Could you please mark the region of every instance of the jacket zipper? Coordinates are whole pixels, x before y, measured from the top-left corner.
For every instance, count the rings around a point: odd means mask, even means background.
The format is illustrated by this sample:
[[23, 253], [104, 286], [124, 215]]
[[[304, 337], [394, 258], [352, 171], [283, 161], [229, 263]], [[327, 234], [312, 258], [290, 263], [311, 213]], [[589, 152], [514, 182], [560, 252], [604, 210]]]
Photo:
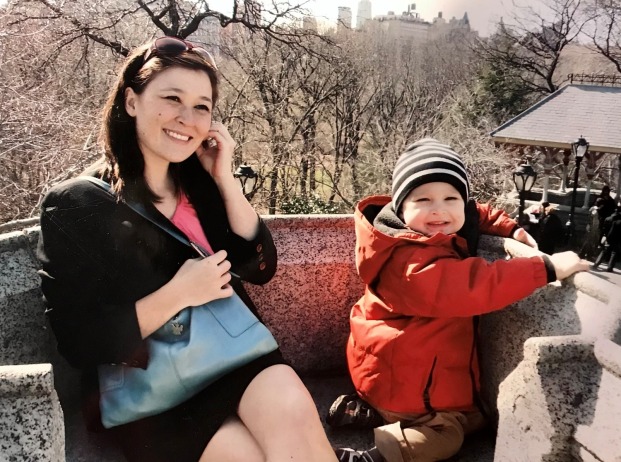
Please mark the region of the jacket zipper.
[[437, 360], [437, 356], [434, 356], [432, 367], [423, 393], [423, 399], [425, 407], [429, 412], [435, 411], [431, 404], [430, 399], [430, 388], [433, 382], [433, 375], [436, 365]]
[[473, 402], [486, 419], [489, 417], [486, 411], [480, 396], [476, 388], [476, 380], [473, 368], [473, 364], [474, 358], [476, 351], [476, 346], [478, 343], [478, 332], [480, 317], [478, 316], [473, 316], [473, 341], [470, 358], [469, 369], [472, 387]]

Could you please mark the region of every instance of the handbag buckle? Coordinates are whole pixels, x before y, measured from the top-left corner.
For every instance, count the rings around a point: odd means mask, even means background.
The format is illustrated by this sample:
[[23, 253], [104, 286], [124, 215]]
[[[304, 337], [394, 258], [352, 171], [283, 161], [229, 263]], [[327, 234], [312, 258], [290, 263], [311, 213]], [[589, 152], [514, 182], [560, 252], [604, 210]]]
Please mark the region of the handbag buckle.
[[182, 335], [184, 328], [183, 324], [180, 323], [176, 320], [172, 320], [171, 323], [171, 330], [172, 334], [177, 336]]

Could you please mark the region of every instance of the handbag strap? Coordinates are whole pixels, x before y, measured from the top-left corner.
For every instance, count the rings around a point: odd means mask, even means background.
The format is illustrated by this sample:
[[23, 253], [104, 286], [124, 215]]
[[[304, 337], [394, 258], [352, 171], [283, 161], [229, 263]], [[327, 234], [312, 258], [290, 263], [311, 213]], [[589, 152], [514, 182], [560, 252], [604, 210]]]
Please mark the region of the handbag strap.
[[[190, 247], [203, 258], [211, 255], [208, 251], [197, 243], [190, 240], [168, 220], [162, 220], [160, 216], [153, 214], [142, 204], [136, 201], [123, 201], [127, 206], [138, 214], [158, 227], [185, 245]], [[90, 176], [83, 176], [82, 178], [89, 181], [103, 190], [116, 200], [117, 197], [112, 190], [110, 184], [102, 179]], [[241, 279], [237, 273], [229, 270], [229, 274], [236, 278]]]
[[[123, 201], [126, 205], [141, 216], [157, 226], [164, 231], [186, 245], [191, 247], [198, 251], [198, 253], [204, 253], [203, 257], [210, 255], [207, 251], [201, 247], [197, 249], [195, 246], [196, 244], [192, 242], [182, 233], [167, 220], [167, 223], [162, 220], [150, 212], [143, 204], [131, 200], [129, 201]], [[112, 192], [111, 185], [102, 179], [90, 176], [85, 176], [80, 177], [89, 181], [105, 191], [116, 200], [117, 198], [116, 194]]]

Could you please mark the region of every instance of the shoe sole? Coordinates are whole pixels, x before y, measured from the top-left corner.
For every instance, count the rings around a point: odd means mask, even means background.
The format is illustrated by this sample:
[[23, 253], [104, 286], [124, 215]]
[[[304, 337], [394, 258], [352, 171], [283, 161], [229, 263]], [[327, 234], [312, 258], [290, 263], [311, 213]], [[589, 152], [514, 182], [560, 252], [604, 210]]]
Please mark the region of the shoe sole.
[[332, 404], [329, 410], [326, 418], [326, 422], [332, 427], [338, 427], [346, 425], [351, 424], [351, 422], [342, 422], [348, 417], [345, 411], [347, 404], [345, 401], [348, 397], [348, 395], [342, 395]]
[[[352, 398], [352, 395], [341, 395], [331, 406], [325, 421], [332, 427], [348, 427], [358, 429], [371, 429], [383, 425], [383, 420], [379, 415], [375, 416], [364, 417], [353, 414], [348, 414], [346, 410], [349, 403], [360, 399], [356, 397]], [[370, 408], [369, 407], [368, 413], [373, 413], [377, 412]], [[360, 406], [359, 402], [356, 407]]]

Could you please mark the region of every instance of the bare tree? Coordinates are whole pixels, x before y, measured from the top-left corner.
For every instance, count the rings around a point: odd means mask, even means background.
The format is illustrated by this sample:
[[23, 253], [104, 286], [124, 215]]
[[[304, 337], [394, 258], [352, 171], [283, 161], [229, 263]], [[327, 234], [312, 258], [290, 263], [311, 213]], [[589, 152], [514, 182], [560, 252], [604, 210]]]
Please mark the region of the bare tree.
[[[3, 103], [3, 112], [0, 118], [0, 173], [7, 204], [0, 212], [0, 221], [38, 213], [36, 204], [48, 185], [75, 174], [97, 156], [96, 136], [99, 110], [120, 56], [126, 55], [132, 47], [157, 35], [166, 34], [185, 38], [205, 27], [205, 21], [217, 22], [216, 28], [231, 28], [228, 34], [247, 40], [252, 37], [265, 37], [287, 49], [292, 62], [299, 50], [310, 45], [310, 40], [317, 40], [329, 45], [329, 38], [318, 38], [318, 33], [289, 26], [286, 21], [298, 21], [303, 11], [303, 4], [276, 0], [268, 8], [250, 0], [232, 2], [232, 13], [226, 14], [210, 9], [206, 1], [188, 3], [175, 0], [105, 0], [93, 3], [82, 0], [59, 2], [48, 0], [13, 0], [1, 9], [0, 21], [4, 33], [0, 35], [0, 56], [2, 60], [0, 98]], [[230, 116], [252, 117], [238, 107]]]
[[64, 62], [48, 63], [48, 57], [54, 53], [53, 32], [43, 21], [18, 26], [9, 24], [10, 18], [1, 16], [2, 29], [5, 33], [0, 38], [0, 100], [2, 107], [0, 114], [0, 221], [29, 217], [38, 214], [37, 204], [41, 196], [51, 184], [78, 172], [93, 156], [90, 149], [95, 139], [96, 116], [108, 83], [106, 74], [99, 66], [102, 60], [84, 61], [79, 53], [68, 53]]
[[293, 46], [303, 46], [305, 37], [319, 35], [312, 31], [282, 26], [296, 24], [307, 11], [304, 7], [306, 1], [273, 0], [267, 7], [254, 0], [231, 0], [231, 13], [227, 14], [210, 8], [208, 0], [198, 0], [190, 2], [179, 0], [105, 0], [101, 2], [91, 2], [87, 0], [71, 0], [64, 2], [56, 2], [52, 0], [13, 0], [7, 8], [13, 17], [13, 24], [23, 24], [44, 19], [50, 22], [62, 23], [58, 46], [59, 51], [64, 45], [77, 41], [84, 44], [96, 43], [113, 50], [120, 55], [127, 56], [129, 50], [150, 36], [162, 35], [186, 38], [197, 32], [207, 19], [213, 18], [222, 28], [237, 25], [250, 32], [262, 32], [275, 40]]
[[497, 68], [505, 69], [518, 78], [529, 91], [538, 94], [554, 93], [562, 79], [557, 74], [559, 62], [563, 50], [578, 37], [588, 20], [581, 16], [581, 0], [545, 0], [542, 5], [545, 11], [541, 13], [531, 7], [523, 7], [510, 18], [510, 23], [501, 22], [495, 34], [489, 39], [480, 41], [477, 49], [483, 58]]
[[[225, 76], [230, 87], [222, 92], [234, 95], [237, 107], [245, 107], [244, 115], [239, 111], [230, 112], [228, 116], [236, 120], [243, 133], [240, 139], [245, 139], [247, 133], [252, 132], [253, 147], [263, 154], [259, 159], [263, 178], [267, 179], [267, 192], [268, 212], [274, 213], [284, 198], [306, 190], [308, 171], [315, 139], [318, 109], [325, 103], [327, 96], [335, 91], [335, 80], [326, 69], [330, 62], [320, 56], [328, 54], [327, 45], [324, 41], [308, 37], [302, 46], [320, 51], [314, 54], [302, 54], [267, 34], [258, 33], [251, 36], [233, 36], [224, 50], [229, 62], [236, 64], [232, 75], [237, 75], [236, 81]], [[304, 176], [300, 176], [300, 170], [304, 170]], [[234, 107], [229, 105], [227, 111]]]
[[606, 1], [596, 0], [589, 6], [588, 10], [593, 19], [593, 27], [588, 34], [592, 40], [593, 44], [600, 54], [610, 61], [615, 66], [617, 71], [621, 74], [621, 2], [618, 0], [610, 0]]
[[[472, 183], [480, 198], [488, 199], [499, 193], [509, 165], [504, 157], [498, 155], [486, 137], [493, 121], [487, 115], [497, 95], [481, 100], [481, 60], [468, 45], [469, 35], [440, 37], [421, 46], [391, 40], [373, 31], [348, 30], [320, 35], [285, 24], [268, 23], [247, 1], [228, 17], [197, 4], [157, 1], [106, 0], [92, 5], [84, 1], [14, 0], [0, 14], [0, 167], [0, 222], [35, 215], [40, 197], [51, 184], [78, 173], [100, 153], [96, 142], [100, 108], [121, 55], [129, 48], [164, 32], [180, 36], [191, 34], [198, 17], [202, 18], [194, 34], [200, 33], [207, 20], [223, 33], [213, 35], [223, 82], [216, 117], [226, 122], [238, 145], [234, 162], [251, 164], [262, 174], [253, 200], [261, 211], [347, 211], [364, 195], [389, 192], [392, 167], [406, 144], [424, 136], [434, 136], [456, 147], [466, 158]], [[551, 92], [548, 79], [520, 63], [534, 62], [553, 76], [552, 84], [557, 85], [557, 57], [580, 23], [570, 15], [570, 0], [547, 0], [560, 8], [562, 21], [540, 24], [541, 28], [497, 37], [482, 45], [499, 49], [518, 61], [492, 61], [514, 72], [517, 82], [534, 92]]]

